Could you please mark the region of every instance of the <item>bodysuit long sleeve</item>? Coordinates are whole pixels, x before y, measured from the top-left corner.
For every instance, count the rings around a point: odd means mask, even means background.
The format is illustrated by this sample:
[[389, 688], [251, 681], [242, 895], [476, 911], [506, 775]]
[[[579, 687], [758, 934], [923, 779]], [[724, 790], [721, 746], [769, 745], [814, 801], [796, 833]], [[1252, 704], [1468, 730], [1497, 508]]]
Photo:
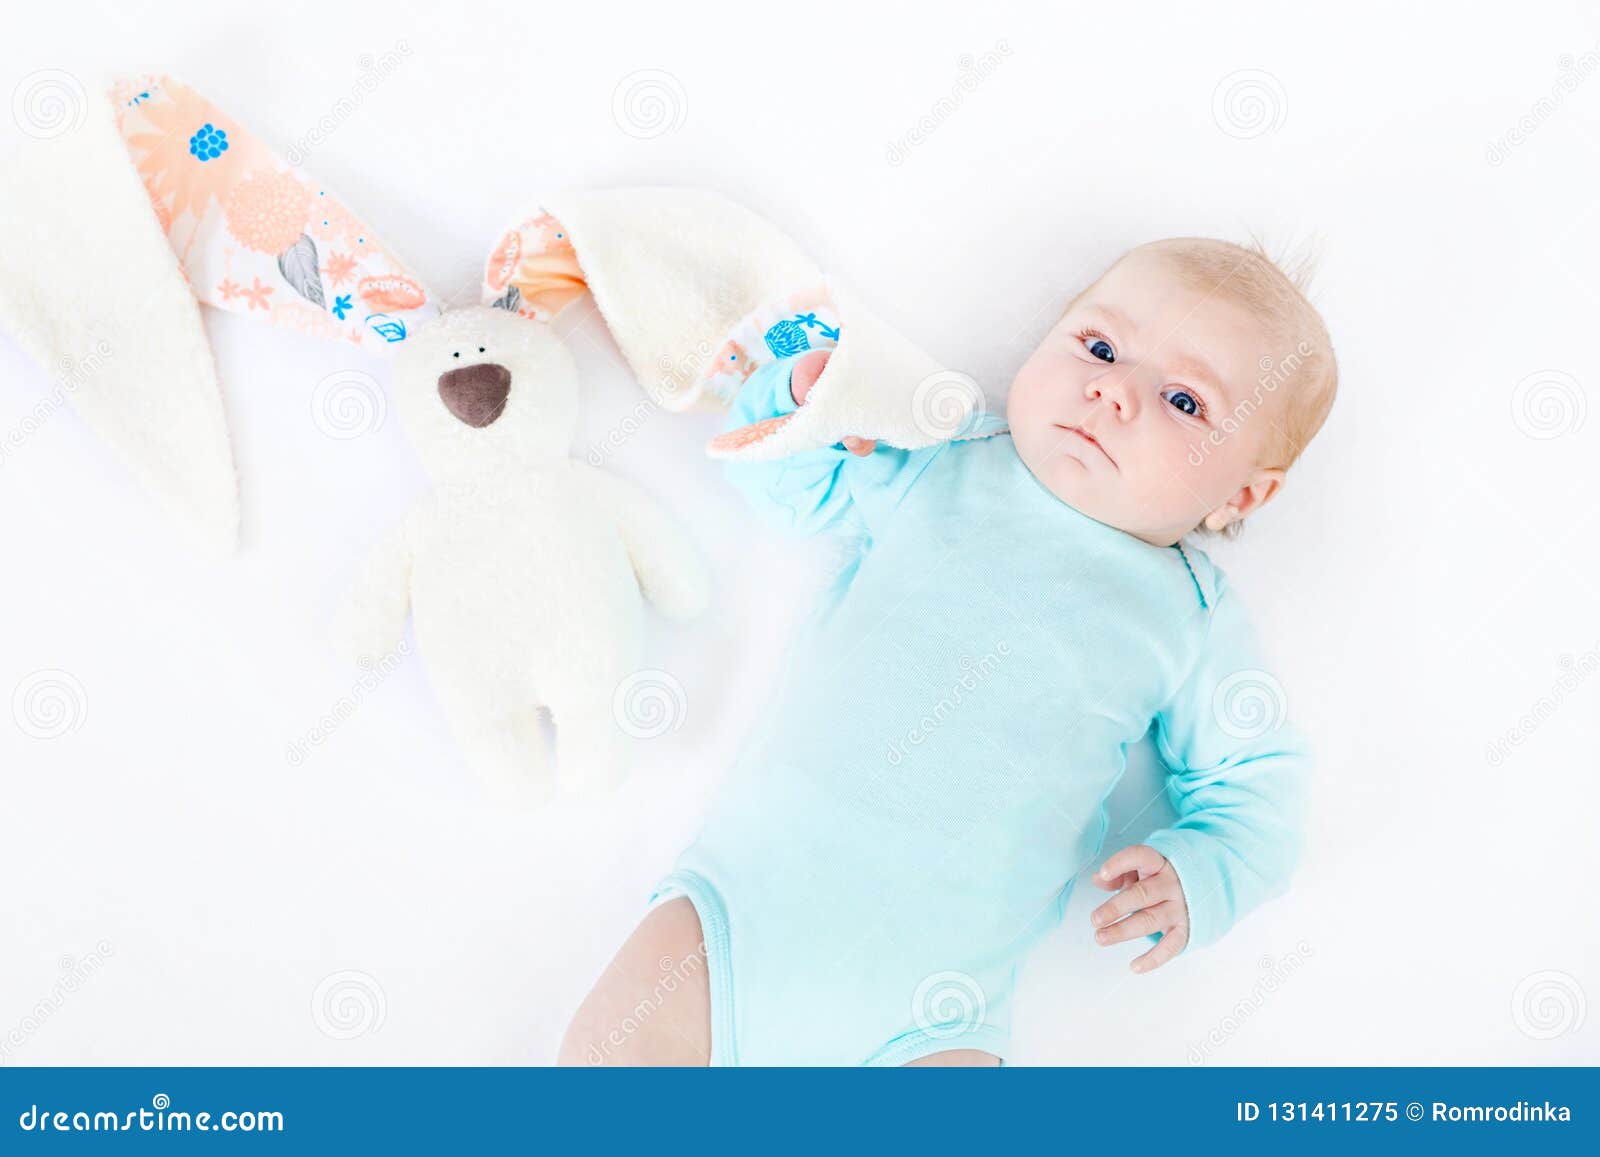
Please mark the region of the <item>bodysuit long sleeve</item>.
[[1287, 723], [1287, 692], [1262, 659], [1254, 631], [1224, 577], [1219, 574], [1209, 617], [1209, 629], [1190, 674], [1156, 719], [1156, 744], [1169, 773], [1167, 795], [1179, 817], [1171, 827], [1153, 834], [1147, 842], [1173, 863], [1183, 887], [1190, 920], [1190, 945], [1197, 947], [1214, 942], [1248, 912], [1285, 889], [1299, 858], [1304, 794], [1309, 762], [1303, 738]]
[[[882, 447], [863, 458], [836, 446], [770, 462], [733, 463], [728, 475], [756, 506], [802, 534], [833, 530], [858, 537], [862, 553], [793, 646], [782, 686], [713, 800], [702, 830], [655, 895], [689, 897], [705, 930], [713, 1010], [713, 1063], [899, 1063], [944, 1048], [973, 1047], [1005, 1055], [1015, 974], [1033, 943], [1058, 925], [1074, 883], [1107, 853], [1105, 800], [1125, 768], [1126, 750], [1154, 728], [1179, 819], [1149, 841], [1173, 862], [1191, 911], [1191, 945], [1207, 944], [1282, 885], [1295, 860], [1305, 756], [1232, 592], [1201, 550], [1156, 546], [1086, 516], [1048, 492], [1020, 460], [1008, 435], [1001, 433], [909, 452]], [[754, 372], [736, 401], [729, 428], [792, 412], [789, 359]]]
[[[727, 477], [755, 508], [797, 534], [807, 535], [825, 531], [859, 534], [868, 531], [874, 518], [892, 509], [924, 468], [938, 455], [941, 445], [912, 452], [882, 445], [870, 455], [860, 456], [837, 445], [773, 460], [750, 462], [736, 459], [727, 466]], [[766, 363], [752, 374], [735, 399], [725, 428], [729, 430], [796, 411], [790, 384], [793, 366], [803, 354]]]

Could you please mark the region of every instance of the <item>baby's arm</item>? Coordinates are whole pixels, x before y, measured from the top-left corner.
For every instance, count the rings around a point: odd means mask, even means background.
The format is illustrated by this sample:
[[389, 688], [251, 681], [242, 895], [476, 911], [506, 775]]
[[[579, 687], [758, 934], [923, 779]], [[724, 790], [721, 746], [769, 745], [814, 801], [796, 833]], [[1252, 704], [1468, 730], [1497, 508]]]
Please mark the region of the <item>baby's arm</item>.
[[1250, 624], [1224, 582], [1214, 603], [1208, 636], [1194, 669], [1155, 723], [1158, 748], [1172, 775], [1166, 788], [1179, 818], [1171, 827], [1152, 834], [1147, 844], [1121, 850], [1107, 860], [1094, 880], [1100, 888], [1123, 890], [1092, 915], [1101, 944], [1161, 932], [1161, 942], [1133, 962], [1135, 972], [1158, 967], [1190, 945], [1203, 946], [1221, 937], [1240, 917], [1285, 889], [1299, 857], [1303, 803], [1309, 759], [1303, 738], [1287, 721], [1283, 686], [1265, 669]]
[[[871, 512], [892, 508], [942, 445], [915, 451], [881, 447], [869, 439], [847, 438], [840, 444], [771, 460], [732, 459], [727, 465], [727, 476], [755, 507], [777, 514], [791, 529], [807, 535], [826, 530], [865, 531]], [[826, 365], [830, 351], [818, 350], [766, 363], [752, 374], [733, 402], [724, 430], [732, 431], [783, 418], [801, 407]]]

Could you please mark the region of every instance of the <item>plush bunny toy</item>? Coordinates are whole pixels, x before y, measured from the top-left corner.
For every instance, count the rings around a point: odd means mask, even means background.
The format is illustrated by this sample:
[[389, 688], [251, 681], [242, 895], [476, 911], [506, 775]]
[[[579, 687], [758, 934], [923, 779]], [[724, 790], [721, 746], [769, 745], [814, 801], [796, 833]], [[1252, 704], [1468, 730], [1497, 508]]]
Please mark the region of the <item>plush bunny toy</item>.
[[[773, 459], [862, 437], [905, 450], [998, 432], [975, 381], [944, 368], [819, 269], [785, 234], [752, 212], [705, 190], [660, 187], [560, 193], [500, 238], [486, 264], [481, 308], [447, 312], [358, 216], [203, 97], [170, 77], [122, 81], [60, 139], [30, 142], [0, 173], [0, 321], [41, 364], [55, 368], [78, 410], [150, 488], [211, 543], [231, 548], [238, 534], [237, 484], [215, 369], [197, 303], [398, 357], [395, 381], [400, 411], [438, 487], [376, 554], [337, 626], [347, 651], [372, 654], [394, 644], [410, 610], [442, 703], [474, 761], [499, 788], [537, 794], [550, 788], [535, 710], [553, 710], [564, 779], [615, 779], [622, 739], [610, 705], [638, 658], [641, 592], [669, 615], [693, 615], [708, 599], [700, 563], [640, 491], [566, 458], [575, 419], [576, 374], [568, 353], [544, 322], [587, 293], [651, 403], [667, 411], [725, 406], [759, 364], [808, 349], [834, 350], [800, 409], [717, 437], [708, 449], [719, 458]], [[137, 292], [118, 292], [86, 271], [110, 269]]]
[[568, 457], [578, 415], [578, 374], [570, 353], [549, 328], [498, 309], [477, 307], [448, 312], [416, 332], [397, 357], [394, 380], [398, 409], [437, 489], [373, 553], [335, 631], [351, 656], [376, 655], [397, 645], [409, 605], [438, 696], [470, 758], [496, 792], [525, 800], [543, 795], [550, 786], [537, 707], [548, 706], [556, 724], [561, 783], [572, 790], [611, 783], [623, 770], [626, 738], [612, 712], [618, 685], [640, 666], [641, 591], [668, 617], [690, 618], [705, 609], [709, 586], [698, 558], [659, 507], [639, 487]]
[[[611, 783], [622, 773], [626, 735], [612, 709], [619, 686], [640, 664], [643, 594], [669, 616], [691, 617], [707, 604], [707, 578], [696, 555], [665, 514], [636, 487], [568, 458], [578, 412], [577, 370], [551, 327], [504, 307], [447, 311], [354, 212], [205, 98], [169, 77], [122, 81], [60, 139], [31, 142], [0, 175], [0, 321], [41, 364], [60, 370], [60, 389], [139, 477], [211, 545], [230, 548], [238, 535], [237, 485], [215, 367], [197, 303], [395, 357], [396, 404], [437, 487], [376, 552], [337, 622], [337, 638], [352, 657], [394, 648], [410, 611], [440, 701], [474, 765], [498, 792], [521, 799], [538, 798], [553, 788], [537, 713], [545, 705], [555, 717], [561, 778], [575, 785]], [[83, 270], [114, 267], [128, 292], [115, 292]]]

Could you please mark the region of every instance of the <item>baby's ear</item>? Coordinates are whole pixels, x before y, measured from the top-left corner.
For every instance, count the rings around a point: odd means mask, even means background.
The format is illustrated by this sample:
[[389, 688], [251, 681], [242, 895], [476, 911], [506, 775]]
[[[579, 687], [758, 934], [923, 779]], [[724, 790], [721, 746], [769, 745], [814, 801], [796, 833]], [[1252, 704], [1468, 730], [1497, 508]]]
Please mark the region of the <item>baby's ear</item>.
[[58, 395], [67, 397], [140, 478], [215, 544], [230, 549], [237, 537], [237, 484], [214, 364], [196, 301], [295, 330], [386, 349], [437, 310], [426, 292], [369, 229], [322, 186], [303, 175], [205, 98], [171, 78], [147, 77], [116, 84], [109, 95], [78, 93], [81, 115], [51, 139], [28, 141], [0, 179], [0, 322], [37, 361], [56, 372]]
[[1246, 517], [1262, 508], [1280, 492], [1286, 472], [1279, 468], [1263, 468], [1257, 470], [1224, 505], [1208, 513], [1202, 524], [1205, 529], [1215, 532], [1229, 531], [1236, 533]]

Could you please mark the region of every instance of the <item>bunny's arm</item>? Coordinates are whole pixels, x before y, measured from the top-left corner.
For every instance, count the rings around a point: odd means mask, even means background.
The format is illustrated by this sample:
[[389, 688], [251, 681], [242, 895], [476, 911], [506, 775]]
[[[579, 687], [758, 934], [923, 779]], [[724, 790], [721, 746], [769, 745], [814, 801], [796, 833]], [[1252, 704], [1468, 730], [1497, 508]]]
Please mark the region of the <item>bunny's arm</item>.
[[704, 562], [687, 535], [666, 510], [637, 485], [599, 469], [580, 466], [593, 483], [595, 494], [612, 518], [626, 550], [642, 593], [661, 613], [671, 619], [688, 620], [702, 614], [709, 602], [709, 578]]
[[335, 616], [332, 632], [336, 648], [350, 660], [375, 659], [397, 647], [402, 639], [409, 610], [412, 561], [411, 530], [412, 519], [408, 518], [390, 530], [371, 550], [359, 569], [356, 580]]

